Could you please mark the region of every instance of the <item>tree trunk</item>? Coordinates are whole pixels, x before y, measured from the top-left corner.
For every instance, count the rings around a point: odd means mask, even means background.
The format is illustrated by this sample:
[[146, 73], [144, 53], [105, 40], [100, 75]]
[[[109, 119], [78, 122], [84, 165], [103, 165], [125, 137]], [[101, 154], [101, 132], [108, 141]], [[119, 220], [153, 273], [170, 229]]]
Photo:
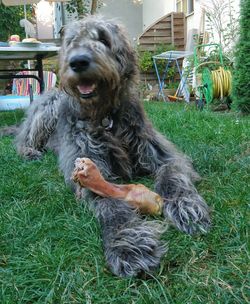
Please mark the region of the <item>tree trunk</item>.
[[91, 9], [91, 15], [94, 15], [96, 12], [97, 8], [98, 0], [92, 0]]

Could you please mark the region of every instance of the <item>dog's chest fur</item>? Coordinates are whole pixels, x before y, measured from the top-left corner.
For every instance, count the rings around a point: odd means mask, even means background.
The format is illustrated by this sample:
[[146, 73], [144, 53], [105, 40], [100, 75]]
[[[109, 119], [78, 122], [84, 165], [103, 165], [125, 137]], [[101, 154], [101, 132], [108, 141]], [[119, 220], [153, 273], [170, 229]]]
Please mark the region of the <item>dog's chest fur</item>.
[[141, 112], [141, 107], [131, 103], [125, 107], [121, 107], [115, 111], [110, 111], [109, 115], [107, 115], [96, 120], [93, 120], [87, 116], [78, 117], [79, 110], [76, 114], [68, 105], [62, 105], [58, 122], [58, 128], [63, 136], [59, 137], [60, 143], [63, 146], [75, 144], [78, 151], [78, 157], [89, 157], [94, 161], [100, 164], [104, 162], [108, 165], [112, 174], [129, 180], [134, 175], [138, 173], [137, 170], [135, 155], [137, 155], [137, 137], [139, 132], [140, 134], [144, 121], [143, 112]]

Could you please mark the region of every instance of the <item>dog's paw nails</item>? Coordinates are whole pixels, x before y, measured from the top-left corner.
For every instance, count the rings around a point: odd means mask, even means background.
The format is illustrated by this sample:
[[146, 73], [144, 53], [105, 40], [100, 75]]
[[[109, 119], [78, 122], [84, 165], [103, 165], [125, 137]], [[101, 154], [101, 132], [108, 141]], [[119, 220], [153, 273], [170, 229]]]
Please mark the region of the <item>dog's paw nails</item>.
[[164, 207], [164, 214], [166, 218], [170, 220], [177, 228], [184, 232], [188, 234], [205, 233], [209, 230], [211, 222], [210, 221], [209, 209], [205, 202], [199, 194], [196, 194], [192, 197], [183, 197], [178, 199], [178, 201], [168, 202]]
[[38, 160], [42, 158], [42, 152], [32, 148], [28, 147], [29, 148], [24, 148], [26, 149], [22, 151], [22, 153], [24, 157], [25, 158], [29, 160]]
[[75, 166], [75, 170], [81, 170], [84, 166], [84, 162], [85, 164], [84, 158], [77, 158], [74, 163]]

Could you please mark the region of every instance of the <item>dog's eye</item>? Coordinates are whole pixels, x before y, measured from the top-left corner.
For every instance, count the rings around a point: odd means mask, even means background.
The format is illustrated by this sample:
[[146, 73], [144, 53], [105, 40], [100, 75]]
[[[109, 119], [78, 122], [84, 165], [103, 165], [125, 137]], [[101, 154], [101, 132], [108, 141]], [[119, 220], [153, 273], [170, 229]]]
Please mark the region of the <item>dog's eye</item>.
[[99, 39], [99, 41], [107, 47], [110, 48], [110, 43], [107, 39], [103, 38]]
[[107, 47], [110, 48], [111, 46], [110, 40], [108, 34], [104, 31], [106, 30], [100, 29], [99, 28], [98, 34], [99, 38], [99, 42], [100, 42]]

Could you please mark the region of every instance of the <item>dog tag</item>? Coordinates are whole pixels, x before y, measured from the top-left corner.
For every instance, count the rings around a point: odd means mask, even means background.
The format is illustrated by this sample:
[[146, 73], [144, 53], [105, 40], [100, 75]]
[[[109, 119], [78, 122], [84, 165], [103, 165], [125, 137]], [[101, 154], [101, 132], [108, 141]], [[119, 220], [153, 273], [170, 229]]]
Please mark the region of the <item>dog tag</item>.
[[101, 124], [106, 130], [110, 130], [112, 128], [113, 124], [113, 120], [107, 117], [105, 117], [104, 119], [103, 117]]

